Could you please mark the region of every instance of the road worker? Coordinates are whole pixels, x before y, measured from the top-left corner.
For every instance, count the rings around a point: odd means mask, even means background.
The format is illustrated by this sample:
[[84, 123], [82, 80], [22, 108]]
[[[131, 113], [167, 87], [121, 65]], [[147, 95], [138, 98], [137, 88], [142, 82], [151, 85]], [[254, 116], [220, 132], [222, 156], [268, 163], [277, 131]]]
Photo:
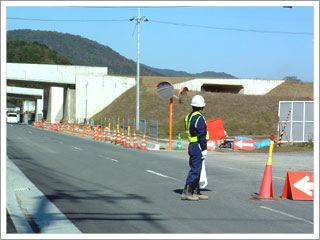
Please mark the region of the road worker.
[[208, 196], [200, 194], [200, 188], [199, 184], [200, 176], [202, 165], [202, 161], [206, 158], [207, 154], [207, 140], [209, 140], [209, 134], [208, 134], [206, 121], [202, 113], [205, 106], [206, 105], [205, 100], [201, 95], [197, 95], [192, 98], [191, 104], [192, 108], [192, 112], [186, 116], [185, 121], [185, 125], [188, 138], [189, 142], [188, 152], [189, 156], [189, 164], [190, 170], [187, 176], [186, 183], [183, 191], [181, 197], [182, 200], [204, 200], [208, 199]]

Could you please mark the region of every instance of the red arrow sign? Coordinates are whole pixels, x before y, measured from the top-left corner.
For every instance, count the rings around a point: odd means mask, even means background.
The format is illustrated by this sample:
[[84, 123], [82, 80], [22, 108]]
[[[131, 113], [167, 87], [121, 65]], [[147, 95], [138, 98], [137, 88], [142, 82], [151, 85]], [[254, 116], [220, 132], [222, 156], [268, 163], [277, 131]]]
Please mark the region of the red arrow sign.
[[234, 139], [233, 144], [233, 149], [248, 150], [253, 150], [254, 148], [254, 140], [248, 140], [238, 139]]
[[314, 190], [313, 182], [314, 182], [313, 172], [287, 172], [287, 175], [285, 184], [282, 196], [282, 198], [286, 198], [294, 200], [313, 200]]

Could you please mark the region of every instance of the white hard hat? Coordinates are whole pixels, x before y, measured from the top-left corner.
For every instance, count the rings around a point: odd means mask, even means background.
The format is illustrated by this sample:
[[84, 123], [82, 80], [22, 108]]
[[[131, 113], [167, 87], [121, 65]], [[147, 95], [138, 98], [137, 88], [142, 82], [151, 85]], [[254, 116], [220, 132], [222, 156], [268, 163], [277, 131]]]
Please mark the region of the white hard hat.
[[206, 104], [204, 98], [200, 95], [196, 95], [192, 98], [191, 105], [191, 106], [198, 107], [204, 107]]

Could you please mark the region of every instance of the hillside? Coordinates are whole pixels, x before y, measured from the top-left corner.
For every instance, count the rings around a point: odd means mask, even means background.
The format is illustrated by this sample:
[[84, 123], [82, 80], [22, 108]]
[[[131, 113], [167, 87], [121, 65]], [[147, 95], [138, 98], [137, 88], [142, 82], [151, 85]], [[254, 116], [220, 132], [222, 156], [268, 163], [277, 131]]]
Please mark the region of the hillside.
[[[68, 58], [73, 65], [86, 66], [107, 66], [109, 70], [109, 74], [124, 75], [132, 75], [136, 74], [136, 64], [135, 62], [124, 57], [110, 48], [99, 43], [76, 35], [59, 33], [58, 32], [46, 31], [18, 30], [7, 32], [7, 41], [22, 40], [22, 41], [33, 42], [37, 41], [46, 45], [51, 49]], [[160, 75], [142, 67], [140, 70], [142, 75]]]
[[[44, 44], [61, 55], [66, 57], [73, 65], [88, 66], [107, 66], [111, 75], [136, 75], [136, 62], [128, 59], [115, 51], [108, 46], [105, 46], [96, 42], [80, 36], [49, 31], [18, 30], [16, 30], [7, 32], [7, 42], [18, 40], [29, 42], [38, 42]], [[189, 77], [193, 76], [229, 78], [235, 78], [235, 77], [226, 73], [217, 73], [213, 71], [209, 71], [197, 74], [191, 74], [186, 72], [167, 69], [161, 69], [153, 68], [143, 64], [140, 64], [140, 76], [187, 76]]]
[[150, 67], [142, 64], [144, 67], [148, 68], [154, 72], [158, 73], [163, 76], [178, 77], [206, 77], [225, 78], [237, 78], [229, 74], [222, 72], [207, 71], [200, 73], [193, 74], [185, 72], [186, 71], [178, 71], [167, 69], [162, 69]]
[[7, 62], [12, 63], [21, 63], [44, 64], [56, 64], [71, 65], [70, 61], [66, 57], [60, 56], [57, 52], [52, 50], [45, 45], [37, 42], [30, 43], [32, 42], [17, 41], [13, 41], [7, 42]]
[[[297, 91], [297, 83], [285, 82], [268, 94], [263, 96], [244, 95], [228, 94], [230, 93], [189, 92], [186, 104], [178, 104], [177, 99], [174, 99], [173, 113], [173, 136], [176, 140], [178, 133], [181, 133], [183, 138], [186, 138], [184, 127], [184, 118], [191, 110], [189, 103], [194, 95], [201, 94], [205, 97], [207, 104], [204, 114], [207, 120], [209, 120], [221, 117], [226, 131], [231, 136], [242, 136], [263, 135], [268, 136], [277, 134], [278, 112], [278, 101], [304, 100], [308, 101], [313, 100], [313, 83], [299, 83]], [[159, 97], [156, 90], [157, 83], [161, 81], [169, 81], [173, 83], [182, 82], [187, 80], [187, 78], [147, 77], [142, 77], [140, 101], [140, 119], [155, 120], [159, 120], [159, 138], [168, 138], [169, 130], [169, 100]], [[136, 113], [136, 88], [133, 88], [123, 94], [110, 105], [94, 116], [93, 119], [97, 120], [104, 119], [125, 119], [125, 123], [130, 118], [131, 124]]]

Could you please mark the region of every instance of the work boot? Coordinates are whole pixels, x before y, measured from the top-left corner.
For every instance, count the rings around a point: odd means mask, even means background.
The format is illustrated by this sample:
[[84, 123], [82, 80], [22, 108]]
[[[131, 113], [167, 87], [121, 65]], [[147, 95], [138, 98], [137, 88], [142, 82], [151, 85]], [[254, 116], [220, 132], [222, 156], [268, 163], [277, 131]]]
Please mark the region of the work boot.
[[193, 190], [191, 186], [186, 184], [183, 193], [182, 191], [181, 200], [188, 200], [195, 201], [199, 200], [199, 197], [195, 196], [195, 194], [193, 194]]
[[197, 184], [194, 190], [195, 190], [194, 196], [196, 196], [200, 199], [198, 200], [208, 200], [208, 196], [206, 195], [201, 194], [200, 192], [200, 188], [199, 184]]

